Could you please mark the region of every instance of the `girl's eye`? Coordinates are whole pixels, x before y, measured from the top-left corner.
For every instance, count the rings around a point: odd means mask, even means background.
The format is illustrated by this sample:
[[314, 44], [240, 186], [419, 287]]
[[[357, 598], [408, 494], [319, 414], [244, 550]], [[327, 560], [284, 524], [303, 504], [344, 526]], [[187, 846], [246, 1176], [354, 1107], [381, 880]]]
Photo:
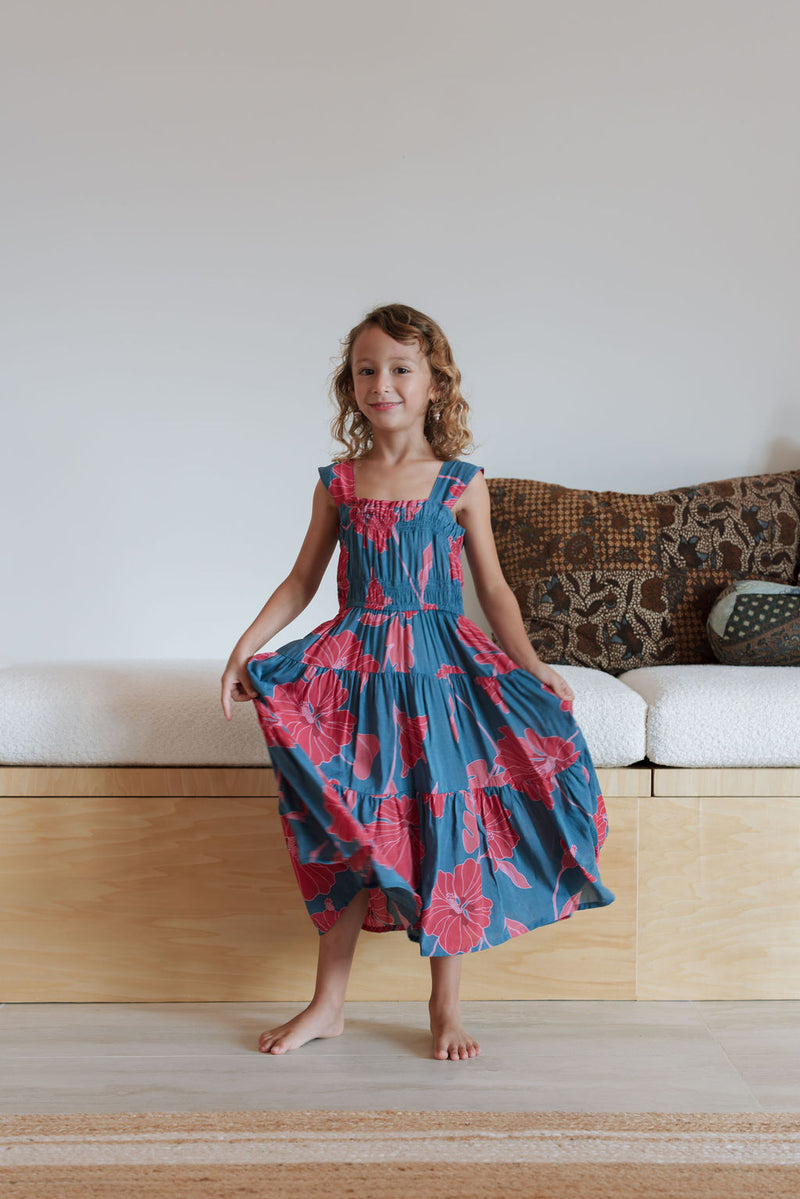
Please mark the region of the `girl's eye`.
[[[362, 367], [358, 372], [358, 374], [369, 374], [373, 373], [372, 368]], [[399, 371], [403, 371], [405, 373], [409, 373], [409, 369], [401, 366], [394, 369]]]

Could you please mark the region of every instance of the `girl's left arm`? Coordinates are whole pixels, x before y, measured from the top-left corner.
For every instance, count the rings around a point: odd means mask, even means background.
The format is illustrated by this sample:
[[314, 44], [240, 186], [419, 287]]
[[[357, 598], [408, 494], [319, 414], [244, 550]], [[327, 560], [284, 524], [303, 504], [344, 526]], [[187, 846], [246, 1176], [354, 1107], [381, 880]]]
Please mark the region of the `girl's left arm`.
[[491, 525], [490, 495], [483, 473], [477, 472], [462, 494], [455, 509], [456, 519], [464, 530], [464, 547], [478, 600], [487, 620], [504, 652], [520, 667], [532, 673], [563, 699], [574, 700], [574, 694], [565, 679], [538, 657], [526, 633], [517, 601], [502, 572]]

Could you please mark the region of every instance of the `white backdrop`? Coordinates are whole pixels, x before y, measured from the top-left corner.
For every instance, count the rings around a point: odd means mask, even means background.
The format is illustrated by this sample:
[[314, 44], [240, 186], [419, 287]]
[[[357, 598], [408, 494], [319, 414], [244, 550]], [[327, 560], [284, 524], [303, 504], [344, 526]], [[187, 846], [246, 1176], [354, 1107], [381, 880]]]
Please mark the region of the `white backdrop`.
[[[306, 529], [317, 466], [331, 460], [327, 382], [343, 335], [373, 305], [400, 299], [432, 314], [449, 334], [473, 410], [478, 462], [490, 475], [520, 475], [581, 487], [641, 491], [800, 465], [799, 238], [800, 5], [794, 0], [498, 0], [409, 0], [402, 6], [370, 0], [277, 4], [246, 0], [5, 0], [1, 51], [3, 79], [3, 449], [3, 661], [227, 656], [236, 639], [289, 570]], [[311, 607], [271, 644], [302, 634], [336, 611], [334, 563]]]

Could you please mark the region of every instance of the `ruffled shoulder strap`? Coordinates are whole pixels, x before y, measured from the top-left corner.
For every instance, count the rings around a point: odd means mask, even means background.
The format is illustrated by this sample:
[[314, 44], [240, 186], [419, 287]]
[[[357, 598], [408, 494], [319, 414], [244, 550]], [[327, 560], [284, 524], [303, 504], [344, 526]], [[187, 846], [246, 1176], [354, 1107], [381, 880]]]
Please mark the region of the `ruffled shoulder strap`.
[[351, 503], [353, 496], [353, 475], [351, 466], [349, 462], [334, 463], [318, 467], [319, 476], [334, 500], [339, 506]]
[[430, 500], [438, 500], [448, 507], [452, 507], [463, 492], [468, 484], [479, 471], [483, 472], [485, 468], [457, 459], [443, 464]]

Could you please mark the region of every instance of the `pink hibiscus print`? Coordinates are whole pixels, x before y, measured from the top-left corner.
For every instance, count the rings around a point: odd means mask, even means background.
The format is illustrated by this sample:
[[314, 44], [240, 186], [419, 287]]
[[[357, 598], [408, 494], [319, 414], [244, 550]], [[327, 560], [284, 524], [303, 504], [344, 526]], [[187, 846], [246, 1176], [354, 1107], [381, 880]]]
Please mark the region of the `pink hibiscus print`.
[[331, 479], [328, 490], [337, 505], [348, 504], [350, 499], [349, 472], [349, 468], [347, 463], [339, 463], [334, 465]]
[[411, 717], [394, 706], [396, 726], [399, 728], [402, 765], [401, 777], [406, 777], [410, 770], [420, 759], [426, 760], [423, 743], [428, 727], [428, 716]]
[[371, 541], [379, 553], [384, 552], [398, 522], [398, 512], [390, 506], [373, 507], [368, 504], [358, 504], [351, 509], [351, 519], [353, 527], [362, 537], [366, 541]]
[[402, 619], [400, 615], [392, 617], [386, 632], [386, 656], [395, 671], [406, 673], [412, 669], [414, 664], [414, 648], [413, 629], [407, 614], [403, 613]]
[[499, 732], [504, 735], [499, 739], [495, 765], [506, 769], [515, 786], [526, 791], [531, 791], [544, 802], [548, 810], [553, 810], [554, 805], [552, 796], [556, 786], [555, 775], [570, 766], [580, 756], [571, 741], [555, 736], [542, 736], [529, 727], [524, 730], [524, 736], [518, 736], [507, 726], [501, 726]]
[[510, 711], [509, 706], [504, 700], [499, 679], [494, 676], [476, 676], [474, 682], [484, 690], [495, 706], [504, 713]]
[[439, 871], [431, 895], [430, 902], [423, 915], [423, 925], [425, 931], [436, 938], [442, 950], [449, 955], [467, 952], [477, 945], [491, 919], [492, 901], [482, 894], [480, 864], [472, 858], [455, 866], [453, 872]]
[[373, 673], [380, 670], [379, 663], [370, 655], [362, 653], [362, 644], [358, 637], [350, 630], [345, 630], [322, 638], [308, 647], [303, 655], [303, 662], [330, 668]]
[[463, 572], [461, 560], [461, 551], [463, 543], [463, 534], [448, 537], [449, 552], [448, 554], [450, 579], [456, 581], [463, 583]]
[[268, 706], [261, 701], [255, 700], [259, 721], [268, 743], [287, 748], [300, 747], [316, 765], [332, 759], [350, 739], [355, 722], [355, 716], [343, 708], [350, 695], [335, 675], [326, 672], [309, 679], [303, 678], [295, 682], [275, 686]]
[[291, 863], [295, 873], [304, 900], [309, 901], [322, 894], [328, 894], [334, 882], [336, 870], [329, 865], [318, 863], [300, 863], [296, 838], [290, 830], [284, 829]]
[[364, 826], [364, 830], [370, 840], [373, 856], [376, 860], [392, 869], [412, 885], [414, 872], [419, 858], [419, 833], [416, 800], [406, 796], [382, 800], [376, 820]]
[[512, 659], [499, 648], [475, 623], [461, 614], [457, 620], [458, 631], [462, 641], [471, 649], [479, 651], [473, 654], [474, 662], [492, 666], [494, 673], [505, 673], [518, 668]]
[[463, 843], [466, 853], [472, 853], [480, 847], [481, 840], [478, 829], [478, 821], [482, 825], [486, 840], [487, 853], [495, 869], [505, 873], [519, 888], [530, 888], [530, 883], [507, 859], [512, 858], [515, 846], [519, 843], [519, 837], [510, 824], [511, 812], [505, 809], [499, 796], [486, 794], [482, 791], [468, 793], [464, 821]]

